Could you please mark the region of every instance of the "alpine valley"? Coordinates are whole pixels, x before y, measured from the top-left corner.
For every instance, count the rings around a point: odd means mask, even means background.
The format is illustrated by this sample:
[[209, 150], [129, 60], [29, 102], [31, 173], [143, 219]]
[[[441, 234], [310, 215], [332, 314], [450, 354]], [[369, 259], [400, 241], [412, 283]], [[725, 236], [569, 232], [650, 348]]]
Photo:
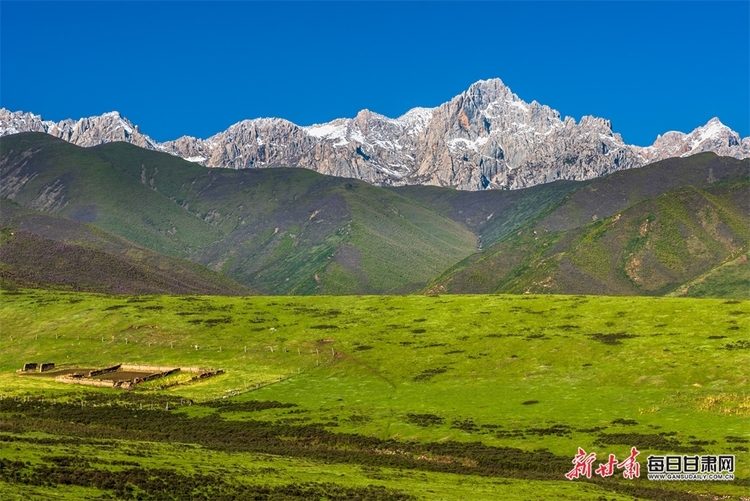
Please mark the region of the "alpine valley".
[[[750, 401], [748, 364], [750, 321], [750, 143], [714, 119], [687, 135], [670, 131], [645, 148], [625, 144], [606, 120], [585, 116], [579, 123], [535, 102], [527, 105], [498, 80], [482, 81], [436, 109], [415, 109], [394, 120], [365, 110], [353, 118], [304, 128], [280, 119], [248, 120], [205, 140], [188, 137], [158, 144], [117, 113], [52, 123], [30, 113], [0, 112], [0, 500], [239, 500], [470, 500], [665, 501], [746, 500], [750, 481]], [[648, 477], [658, 458], [698, 461], [719, 463], [724, 481], [657, 482]]]
[[381, 187], [358, 180], [323, 175], [308, 169], [210, 169], [166, 153], [118, 141], [84, 148], [43, 133], [25, 132], [3, 137], [0, 143], [1, 211], [0, 272], [5, 285], [125, 293], [271, 294], [275, 295], [433, 293], [583, 293], [587, 294], [748, 296], [747, 246], [750, 239], [750, 159], [742, 160], [709, 152], [665, 160], [586, 181], [556, 181], [522, 189], [470, 191], [431, 186]]
[[282, 119], [245, 120], [206, 140], [187, 137], [159, 144], [116, 112], [75, 121], [49, 122], [34, 114], [0, 110], [0, 168], [3, 236], [0, 257], [3, 280], [13, 284], [98, 291], [230, 294], [376, 294], [425, 292], [488, 293], [688, 294], [722, 290], [721, 294], [747, 296], [745, 254], [748, 246], [750, 143], [714, 119], [689, 134], [668, 132], [647, 148], [626, 145], [606, 120], [585, 116], [579, 123], [535, 102], [526, 104], [497, 79], [477, 82], [465, 92], [435, 109], [416, 108], [395, 120], [364, 110], [355, 117], [303, 128]]

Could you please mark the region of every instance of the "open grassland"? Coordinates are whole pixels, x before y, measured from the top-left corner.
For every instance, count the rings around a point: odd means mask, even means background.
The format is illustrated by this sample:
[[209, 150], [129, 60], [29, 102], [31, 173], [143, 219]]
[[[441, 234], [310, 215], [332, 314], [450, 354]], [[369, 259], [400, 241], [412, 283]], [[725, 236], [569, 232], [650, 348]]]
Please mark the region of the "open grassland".
[[[255, 496], [268, 499], [420, 499], [704, 499], [701, 495], [741, 497], [750, 492], [750, 301], [712, 299], [564, 296], [471, 296], [229, 297], [120, 296], [19, 290], [3, 292], [0, 301], [0, 488], [8, 497], [82, 499], [111, 495], [121, 499], [229, 499]], [[132, 392], [62, 385], [50, 377], [14, 374], [26, 362], [55, 362], [59, 366], [102, 367], [118, 363], [223, 368], [227, 373], [207, 380], [160, 389], [156, 382]], [[737, 479], [731, 482], [655, 482], [644, 479], [647, 455], [664, 454], [735, 454]], [[622, 460], [634, 445], [641, 451], [642, 479], [617, 478], [567, 481], [564, 477], [579, 446], [596, 453], [603, 462], [610, 452]]]

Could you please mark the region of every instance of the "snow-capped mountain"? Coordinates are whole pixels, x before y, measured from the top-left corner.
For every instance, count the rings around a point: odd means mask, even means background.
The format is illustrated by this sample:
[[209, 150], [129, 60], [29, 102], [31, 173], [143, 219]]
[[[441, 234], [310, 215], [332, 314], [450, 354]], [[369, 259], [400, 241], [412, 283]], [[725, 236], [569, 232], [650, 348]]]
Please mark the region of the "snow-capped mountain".
[[454, 187], [469, 190], [492, 188], [517, 189], [560, 179], [583, 180], [669, 158], [709, 151], [737, 158], [750, 158], [750, 138], [742, 138], [715, 118], [690, 133], [670, 132], [658, 137], [653, 145], [646, 148], [625, 144], [620, 135], [613, 133], [609, 121], [585, 115], [578, 123], [570, 117], [562, 119], [557, 111], [536, 102], [525, 103], [498, 79], [476, 82], [465, 92], [436, 108], [415, 108], [395, 120], [364, 109], [353, 119], [338, 119], [328, 123], [303, 127], [282, 119], [268, 118], [242, 121], [207, 139], [185, 136], [172, 141], [157, 143], [116, 112], [78, 120], [45, 121], [37, 115], [0, 109], [0, 136], [25, 131], [46, 132], [83, 147], [113, 141], [126, 141], [145, 148], [161, 150], [207, 166], [233, 168], [302, 167], [331, 175], [361, 179], [374, 184], [391, 185], [422, 184]]
[[31, 131], [44, 132], [83, 147], [89, 147], [104, 143], [119, 141], [129, 142], [141, 147], [149, 149], [161, 149], [159, 144], [146, 135], [141, 133], [139, 128], [123, 117], [116, 111], [109, 112], [102, 115], [80, 119], [76, 121], [69, 119], [58, 122], [42, 120], [41, 116], [32, 113], [16, 112], [11, 112], [4, 108], [0, 108], [0, 136]]
[[657, 137], [653, 145], [640, 150], [641, 156], [649, 162], [671, 157], [683, 157], [706, 151], [712, 151], [721, 156], [729, 156], [737, 158], [745, 158], [750, 156], [750, 138], [742, 138], [735, 132], [720, 122], [718, 118], [713, 118], [705, 126], [699, 127], [687, 135], [681, 132], [671, 131]]

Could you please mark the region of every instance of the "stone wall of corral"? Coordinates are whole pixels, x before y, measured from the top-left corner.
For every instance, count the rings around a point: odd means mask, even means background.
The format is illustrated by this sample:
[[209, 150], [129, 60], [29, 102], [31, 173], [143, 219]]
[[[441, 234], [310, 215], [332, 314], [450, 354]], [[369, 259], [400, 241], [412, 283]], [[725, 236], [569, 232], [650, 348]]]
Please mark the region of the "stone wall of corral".
[[90, 371], [87, 375], [88, 377], [92, 377], [117, 371], [118, 370], [122, 367], [120, 364], [117, 365], [101, 369], [95, 370]]
[[212, 371], [209, 369], [207, 369], [195, 367], [181, 367], [181, 371], [184, 372], [194, 374], [200, 374]]
[[56, 382], [71, 384], [79, 384], [100, 387], [110, 387], [110, 388], [115, 386], [115, 382], [110, 380], [101, 380], [82, 378], [74, 378], [63, 376], [54, 378]]
[[15, 371], [18, 372], [45, 372], [50, 371], [55, 369], [55, 363], [40, 363], [42, 364], [34, 363], [25, 363], [22, 369]]
[[181, 370], [180, 368], [174, 368], [169, 370], [159, 373], [149, 375], [142, 378], [138, 378], [138, 382], [140, 383], [164, 377], [177, 372]]
[[147, 373], [151, 372], [156, 373], [162, 373], [176, 370], [185, 370], [178, 367], [172, 366], [164, 366], [142, 365], [122, 364], [118, 367], [123, 371], [136, 372], [143, 372]]
[[191, 378], [191, 381], [195, 381], [211, 377], [225, 373], [223, 369], [219, 369], [217, 370], [205, 370], [199, 373]]

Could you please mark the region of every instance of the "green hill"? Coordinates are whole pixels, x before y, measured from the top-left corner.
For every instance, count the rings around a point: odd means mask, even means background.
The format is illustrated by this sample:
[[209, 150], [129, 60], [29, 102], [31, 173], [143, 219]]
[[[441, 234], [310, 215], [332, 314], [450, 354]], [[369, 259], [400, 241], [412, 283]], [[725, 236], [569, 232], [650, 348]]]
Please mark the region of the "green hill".
[[116, 293], [247, 295], [254, 292], [220, 274], [186, 260], [167, 256], [138, 246], [94, 226], [52, 215], [24, 209], [8, 200], [0, 200], [0, 276], [5, 287], [28, 287]]
[[680, 287], [671, 295], [691, 297], [719, 297], [743, 299], [750, 298], [750, 266], [747, 254], [743, 254], [739, 257], [721, 264], [704, 274]]
[[406, 197], [356, 180], [329, 177], [304, 169], [261, 169], [233, 170], [196, 168], [192, 163], [186, 179], [183, 165], [160, 153], [143, 150], [122, 142], [95, 147], [93, 153], [132, 176], [141, 176], [156, 191], [222, 232], [224, 237], [196, 253], [195, 260], [264, 292], [277, 294], [413, 292], [422, 287], [444, 269], [472, 252], [476, 245], [476, 236], [460, 224]]
[[[691, 186], [704, 189], [728, 181], [746, 178], [750, 175], [750, 159], [740, 160], [728, 157], [719, 157], [709, 152], [682, 158], [672, 158], [637, 169], [619, 171], [607, 176], [588, 181], [583, 186], [564, 198], [562, 203], [538, 224], [540, 228], [551, 231], [562, 231], [583, 226], [591, 221], [611, 216], [643, 200], [655, 197], [683, 186]], [[744, 203], [746, 212], [750, 212], [746, 197]], [[736, 195], [741, 196], [747, 192], [739, 191]], [[736, 203], [741, 205], [743, 200], [737, 199]]]
[[[56, 214], [76, 221], [89, 223], [150, 249], [173, 256], [191, 258], [195, 251], [221, 238], [221, 232], [143, 184], [136, 178], [102, 160], [88, 150], [41, 133], [25, 133], [1, 138], [0, 143], [0, 175], [3, 180], [0, 196], [10, 198], [24, 207]], [[165, 155], [164, 159], [189, 167], [193, 165], [176, 158]]]
[[[380, 188], [360, 181], [325, 176], [306, 169], [208, 169], [164, 153], [144, 149], [122, 142], [83, 149], [41, 133], [26, 133], [2, 138], [0, 142], [0, 195], [25, 207], [88, 223], [157, 253], [191, 260], [264, 294], [363, 294], [408, 293], [423, 290], [463, 293], [520, 292], [623, 294], [666, 294], [745, 252], [748, 242], [750, 162], [708, 154], [669, 160], [585, 182], [559, 182], [516, 191], [465, 192], [435, 187]], [[735, 275], [718, 274], [712, 280], [738, 280]], [[718, 294], [727, 288], [716, 284], [708, 289]]]
[[519, 190], [491, 190], [476, 192], [453, 190], [430, 186], [406, 186], [391, 189], [397, 192], [430, 207], [452, 219], [465, 225], [481, 237], [481, 244], [486, 247], [504, 238], [515, 229], [544, 214], [557, 205], [565, 196], [587, 184], [587, 182], [557, 181]]
[[[673, 160], [636, 170], [619, 172], [615, 175], [592, 181], [563, 199], [559, 205], [542, 218], [481, 253], [471, 256], [450, 269], [428, 289], [433, 292], [474, 293], [499, 292], [529, 293], [584, 293], [642, 295], [664, 294], [681, 288], [682, 284], [745, 252], [750, 241], [748, 200], [750, 196], [749, 161], [739, 161], [708, 154], [690, 158], [685, 161]], [[723, 288], [717, 285], [711, 289], [718, 294]], [[732, 290], [743, 290], [740, 283]], [[735, 275], [730, 280], [742, 280]]]
[[261, 292], [280, 294], [413, 292], [423, 287], [442, 270], [476, 250], [477, 237], [469, 229], [430, 208], [399, 194], [358, 181], [323, 176], [305, 169], [232, 170], [208, 169], [164, 153], [145, 150], [126, 143], [112, 143], [85, 150], [42, 134], [18, 134], [1, 140], [2, 176], [10, 181], [0, 194], [26, 207], [52, 212], [71, 219], [88, 222], [145, 247], [173, 256], [189, 258]]

